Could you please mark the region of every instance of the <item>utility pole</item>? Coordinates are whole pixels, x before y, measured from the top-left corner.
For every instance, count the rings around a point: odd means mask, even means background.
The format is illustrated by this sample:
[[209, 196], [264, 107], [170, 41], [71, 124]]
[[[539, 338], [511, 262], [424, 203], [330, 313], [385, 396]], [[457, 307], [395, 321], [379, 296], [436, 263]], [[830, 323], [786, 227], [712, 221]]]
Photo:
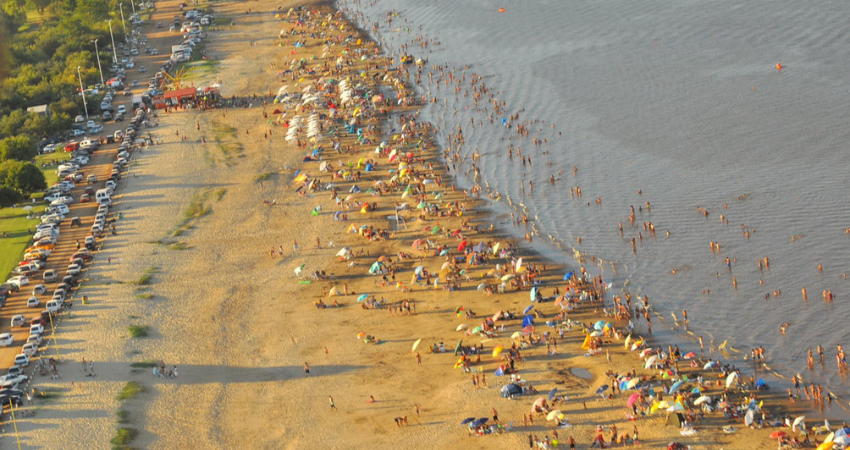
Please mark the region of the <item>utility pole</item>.
[[133, 11], [134, 15], [136, 15], [135, 4], [135, 0], [131, 0], [131, 4]]
[[80, 83], [81, 95], [83, 100], [86, 119], [88, 122], [89, 118], [87, 108], [87, 104], [83, 85], [80, 70], [80, 66], [77, 67], [77, 68], [79, 83]]
[[124, 31], [125, 37], [125, 43], [127, 42], [128, 36], [127, 38], [127, 33], [125, 21], [123, 11], [123, 4], [122, 2], [119, 6], [121, 14], [122, 20], [122, 26]]
[[99, 57], [99, 52], [97, 42], [98, 44], [98, 39], [96, 39], [92, 42], [94, 42], [96, 50], [96, 57], [100, 74], [102, 88], [105, 88], [105, 83], [102, 71], [101, 63]]
[[111, 23], [113, 19], [109, 19], [108, 22], [112, 44], [113, 54], [113, 64], [117, 64], [118, 63], [116, 50], [113, 32], [112, 30]]

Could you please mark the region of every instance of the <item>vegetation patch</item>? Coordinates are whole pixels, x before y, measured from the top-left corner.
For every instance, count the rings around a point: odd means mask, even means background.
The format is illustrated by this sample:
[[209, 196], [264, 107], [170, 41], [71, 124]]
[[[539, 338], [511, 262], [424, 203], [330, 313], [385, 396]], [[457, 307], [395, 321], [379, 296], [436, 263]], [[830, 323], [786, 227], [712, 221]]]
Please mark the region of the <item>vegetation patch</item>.
[[116, 397], [116, 400], [120, 401], [132, 399], [139, 394], [145, 391], [145, 387], [138, 382], [134, 381], [130, 381], [125, 385]]
[[149, 266], [145, 271], [139, 278], [131, 283], [137, 286], [146, 286], [150, 284], [153, 278], [153, 275], [158, 272], [158, 268], [155, 266]]
[[172, 250], [187, 250], [193, 248], [184, 242], [175, 242], [175, 243], [168, 244], [167, 249]]
[[152, 368], [157, 366], [156, 362], [152, 360], [147, 360], [145, 361], [135, 362], [130, 364], [131, 367], [136, 368]]
[[156, 295], [150, 292], [142, 292], [144, 293], [139, 293], [134, 296], [138, 299], [149, 300], [154, 298], [155, 296]]
[[214, 196], [216, 200], [216, 201], [220, 201], [227, 192], [227, 188], [220, 188], [215, 191], [214, 192]]
[[130, 448], [129, 445], [131, 443], [135, 440], [138, 435], [138, 430], [131, 428], [124, 427], [120, 427], [116, 429], [116, 434], [110, 442], [113, 446], [113, 449], [125, 449]]
[[116, 411], [116, 419], [119, 424], [127, 424], [130, 422], [129, 417], [129, 413], [127, 410], [119, 409], [121, 410]]
[[262, 182], [268, 180], [274, 174], [271, 172], [265, 172], [255, 175], [254, 180], [256, 182]]
[[132, 325], [127, 327], [131, 338], [141, 338], [148, 337], [149, 333], [150, 327], [146, 325]]

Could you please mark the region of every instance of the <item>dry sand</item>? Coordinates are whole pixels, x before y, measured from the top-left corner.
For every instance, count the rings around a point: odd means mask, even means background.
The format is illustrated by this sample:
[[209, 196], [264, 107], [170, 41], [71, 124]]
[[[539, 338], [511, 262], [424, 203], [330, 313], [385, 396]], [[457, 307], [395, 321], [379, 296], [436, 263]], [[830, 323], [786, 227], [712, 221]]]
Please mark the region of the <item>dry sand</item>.
[[[119, 236], [110, 237], [87, 277], [91, 280], [83, 292], [91, 304], [77, 308], [60, 326], [63, 380], [38, 386], [64, 389], [59, 399], [41, 406], [37, 416], [18, 423], [25, 445], [34, 448], [108, 448], [116, 427], [115, 411], [128, 411], [129, 426], [141, 432], [132, 445], [141, 448], [525, 448], [529, 433], [541, 437], [553, 429], [539, 416], [532, 427], [521, 423], [536, 396], [507, 401], [498, 395], [507, 378], [492, 375], [499, 362], [486, 354], [474, 368], [486, 374], [488, 386], [474, 390], [469, 375], [452, 368], [457, 357], [427, 352], [427, 345], [442, 341], [451, 349], [464, 333], [454, 331], [461, 322], [474, 327], [481, 319], [459, 319], [454, 312], [460, 305], [487, 317], [500, 310], [519, 312], [529, 304], [527, 291], [488, 296], [474, 290], [483, 269], [474, 269], [463, 290], [453, 292], [415, 287], [409, 294], [377, 285], [366, 269], [377, 256], [411, 250], [409, 244], [437, 221], [430, 219], [424, 224], [408, 214], [408, 227], [388, 241], [369, 244], [362, 237], [344, 232], [350, 223], [388, 227], [392, 198], [377, 198], [382, 210], [367, 214], [351, 211], [349, 224], [333, 221], [334, 206], [327, 192], [296, 196], [291, 179], [306, 151], [283, 141], [285, 130], [275, 126], [272, 139], [262, 138], [267, 129], [262, 106], [204, 112], [184, 111], [160, 116], [160, 127], [152, 131], [165, 141], [137, 155], [119, 193]], [[718, 429], [729, 422], [714, 417], [698, 424], [696, 437], [681, 437], [676, 426], [665, 426], [664, 414], [631, 422], [625, 419], [625, 394], [606, 401], [593, 394], [610, 368], [621, 373], [643, 365], [634, 354], [625, 352], [622, 344], [611, 345], [613, 366], [602, 357], [582, 357], [583, 334], [576, 329], [559, 342], [559, 354], [549, 358], [541, 345], [526, 351], [519, 373], [543, 393], [555, 387], [571, 400], [561, 407], [574, 427], [558, 429], [563, 441], [572, 434], [583, 449], [593, 440], [596, 426], [617, 424], [622, 433], [637, 425], [643, 445], [656, 448], [674, 439], [702, 448], [775, 447], [766, 437], [770, 430], [750, 431], [737, 422], [738, 433], [726, 436]], [[216, 4], [217, 30], [211, 31], [206, 52], [222, 61], [218, 70], [198, 76], [195, 85], [221, 80], [225, 96], [277, 91], [276, 71], [291, 57], [290, 48], [276, 46], [278, 30], [292, 27], [278, 22], [268, 12], [287, 3], [261, 2]], [[465, 417], [488, 417], [494, 407], [504, 424], [513, 421], [512, 433], [471, 438], [459, 423]], [[392, 301], [415, 298], [416, 314], [391, 317], [386, 310], [363, 310], [355, 301], [362, 292]], [[338, 297], [341, 308], [317, 309], [314, 304], [334, 283], [358, 294]], [[179, 367], [178, 379], [156, 378], [149, 368], [133, 369], [130, 362], [153, 361]], [[335, 275], [334, 280], [300, 285], [292, 270], [303, 263], [306, 271], [324, 270]], [[491, 341], [465, 337], [468, 344], [484, 343], [487, 353], [497, 344], [510, 345], [509, 336], [522, 326], [514, 319]], [[139, 381], [147, 391], [122, 403], [114, 398], [127, 381]], [[343, 246], [366, 250], [352, 269], [333, 255]], [[565, 270], [550, 264], [545, 275], [547, 296]], [[167, 20], [175, 13], [176, 2], [163, 1], [154, 20]], [[128, 338], [128, 325], [149, 325], [148, 338]], [[131, 284], [149, 268], [156, 268], [151, 283], [141, 288]], [[84, 378], [79, 361], [94, 361], [97, 378]], [[407, 283], [418, 261], [405, 262], [398, 278]], [[587, 368], [595, 378], [586, 381], [570, 374], [571, 367]], [[380, 345], [365, 344], [355, 336], [362, 331], [379, 337]], [[373, 144], [354, 156], [331, 156], [347, 162], [372, 154]], [[418, 366], [410, 348], [421, 337], [422, 366]], [[297, 50], [297, 55], [320, 55], [321, 47], [312, 40], [310, 48]], [[457, 230], [461, 218], [440, 218], [439, 225]], [[490, 220], [470, 213], [463, 217], [487, 228]], [[573, 316], [588, 323], [596, 318], [591, 308]], [[493, 233], [470, 236], [473, 242], [501, 239]], [[430, 257], [423, 262], [429, 270], [437, 269], [444, 260]], [[194, 208], [208, 213], [186, 222], [185, 215]], [[557, 308], [549, 302], [538, 307], [550, 318]], [[410, 425], [399, 428], [392, 419], [407, 415]], [[383, 169], [360, 183], [365, 186], [387, 173]], [[269, 248], [283, 246], [284, 256], [269, 257]], [[464, 201], [460, 192], [447, 194], [445, 200]], [[317, 218], [309, 214], [319, 204], [326, 212]], [[185, 223], [192, 226], [177, 237], [173, 233]], [[438, 241], [457, 246], [457, 240], [438, 237]], [[328, 396], [332, 396], [338, 409], [331, 411]], [[260, 174], [270, 174], [262, 184], [255, 179]], [[262, 201], [274, 199], [276, 206], [265, 206]], [[306, 361], [311, 367], [309, 376], [302, 369]]]

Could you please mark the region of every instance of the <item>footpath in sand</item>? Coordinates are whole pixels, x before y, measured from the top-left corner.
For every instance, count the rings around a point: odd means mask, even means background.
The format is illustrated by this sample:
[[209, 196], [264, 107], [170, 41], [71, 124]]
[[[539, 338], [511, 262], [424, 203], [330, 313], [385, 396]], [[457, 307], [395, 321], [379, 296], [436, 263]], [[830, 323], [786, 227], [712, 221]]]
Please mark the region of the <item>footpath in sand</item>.
[[[219, 82], [224, 98], [252, 96], [250, 107], [179, 111], [159, 116], [162, 143], [137, 155], [119, 199], [119, 236], [110, 238], [88, 275], [91, 282], [82, 294], [92, 299], [61, 326], [59, 339], [65, 355], [62, 396], [20, 427], [28, 447], [107, 448], [117, 426], [116, 411], [123, 410], [121, 426], [140, 432], [131, 445], [140, 448], [513, 448], [547, 438], [565, 448], [571, 434], [581, 448], [587, 448], [603, 425], [606, 442], [615, 424], [621, 436], [638, 430], [641, 445], [658, 447], [675, 440], [701, 448], [767, 447], [771, 430], [749, 431], [741, 419], [727, 420], [720, 411], [702, 414], [695, 401], [704, 393], [716, 406], [728, 382], [718, 369], [703, 370], [706, 360], [679, 359], [680, 395], [663, 393], [669, 408], [693, 411], [693, 435], [682, 436], [675, 411], [667, 415], [658, 395], [678, 380], [671, 355], [630, 349], [647, 327], [641, 323], [629, 339], [628, 319], [604, 315], [606, 304], [592, 301], [594, 281], [578, 282], [579, 271], [540, 260], [492, 230], [489, 217], [476, 215], [473, 194], [453, 189], [427, 125], [416, 121], [414, 108], [397, 106], [398, 89], [410, 104], [417, 100], [403, 84], [405, 67], [381, 55], [327, 6], [316, 4], [317, 11], [288, 11], [293, 3], [259, 2], [215, 5], [218, 23], [205, 44], [215, 69], [195, 79], [196, 86]], [[525, 386], [540, 392], [508, 399], [499, 395], [512, 363]], [[749, 394], [737, 387], [743, 376], [730, 382], [727, 405], [741, 405]], [[114, 398], [129, 380], [145, 390], [127, 401]], [[179, 371], [177, 378], [158, 378], [149, 365], [162, 363]], [[175, 15], [177, 2], [160, 2], [153, 21]], [[596, 393], [614, 380], [645, 389]], [[93, 360], [98, 377], [84, 378], [78, 362]], [[130, 339], [127, 326], [148, 326], [148, 337]], [[471, 437], [464, 418], [489, 419]], [[757, 391], [767, 410], [778, 414], [777, 401]], [[461, 339], [466, 360], [452, 351]], [[269, 97], [288, 85], [278, 104]], [[738, 430], [731, 435], [720, 430], [729, 424]], [[567, 424], [555, 427], [559, 414]], [[377, 205], [360, 212], [365, 202]]]

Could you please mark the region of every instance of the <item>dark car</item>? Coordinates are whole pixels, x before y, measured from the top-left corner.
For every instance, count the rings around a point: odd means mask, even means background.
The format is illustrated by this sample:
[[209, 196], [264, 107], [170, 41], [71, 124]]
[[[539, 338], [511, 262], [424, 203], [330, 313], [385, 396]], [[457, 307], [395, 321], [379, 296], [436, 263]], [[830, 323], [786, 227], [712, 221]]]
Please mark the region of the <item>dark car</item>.
[[119, 122], [124, 120], [124, 114], [122, 113], [120, 113], [115, 116], [115, 122]]
[[91, 254], [87, 252], [77, 252], [70, 257], [70, 261], [72, 262], [76, 259], [80, 259], [84, 261], [90, 261], [92, 258]]
[[23, 404], [22, 397], [9, 394], [4, 392], [0, 392], [0, 402], [2, 402], [4, 409], [11, 402], [16, 406], [22, 406]]
[[73, 286], [77, 286], [78, 282], [75, 276], [71, 275], [68, 275], [64, 276], [61, 283], [63, 284], [67, 284]]
[[12, 293], [17, 292], [20, 290], [20, 286], [15, 284], [7, 283], [2, 283], [4, 284], [0, 284], [0, 293], [2, 293], [8, 295], [8, 293]]

